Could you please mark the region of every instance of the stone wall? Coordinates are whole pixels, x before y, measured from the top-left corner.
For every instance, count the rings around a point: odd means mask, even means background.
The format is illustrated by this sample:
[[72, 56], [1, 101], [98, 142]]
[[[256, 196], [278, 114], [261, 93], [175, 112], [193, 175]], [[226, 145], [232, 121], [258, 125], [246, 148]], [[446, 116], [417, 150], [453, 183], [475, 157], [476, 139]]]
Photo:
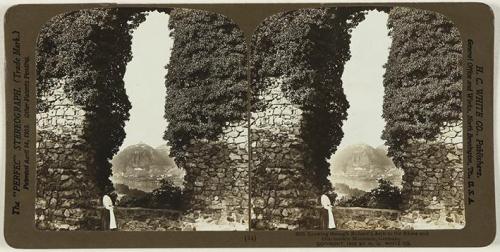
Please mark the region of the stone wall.
[[403, 176], [403, 209], [410, 211], [421, 211], [424, 213], [438, 211], [443, 208], [452, 213], [463, 215], [464, 207], [464, 194], [463, 187], [464, 182], [463, 159], [462, 132], [462, 122], [447, 123], [441, 128], [441, 132], [434, 141], [420, 140], [414, 140], [410, 142], [409, 147], [405, 149], [405, 162], [402, 163], [402, 167], [405, 172]]
[[[219, 220], [230, 223], [237, 223], [238, 228], [248, 226], [249, 196], [251, 197], [251, 229], [318, 229], [320, 188], [307, 179], [303, 155], [305, 146], [301, 137], [302, 111], [285, 97], [280, 88], [280, 81], [274, 81], [258, 96], [264, 107], [251, 114], [251, 142], [252, 160], [249, 159], [247, 121], [229, 124], [216, 141], [201, 140], [193, 141], [184, 149], [184, 161], [178, 161], [178, 165], [186, 170], [185, 189], [189, 196], [190, 213], [185, 218]], [[48, 105], [37, 113], [37, 168], [36, 227], [46, 230], [91, 230], [101, 228], [96, 208], [100, 205], [100, 196], [88, 168], [95, 166], [92, 151], [83, 138], [86, 121], [86, 113], [82, 107], [75, 104], [65, 95], [64, 80], [51, 80], [53, 88], [37, 96]], [[426, 216], [446, 210], [445, 220], [449, 222], [463, 223], [464, 200], [463, 185], [462, 122], [444, 124], [438, 137], [434, 141], [415, 140], [410, 143], [405, 154], [403, 185], [404, 209]], [[249, 160], [252, 168], [249, 175]], [[163, 223], [159, 217], [158, 223]]]
[[[183, 223], [181, 220], [182, 213], [178, 211], [163, 209], [128, 208], [123, 208], [119, 207], [114, 209], [114, 212], [118, 229], [122, 231], [179, 231], [183, 229]], [[101, 214], [107, 209], [100, 208]], [[105, 215], [103, 216], [107, 217], [109, 216]]]
[[46, 101], [47, 107], [37, 113], [36, 117], [37, 123], [36, 141], [37, 161], [36, 176], [37, 190], [35, 209], [36, 213], [35, 218], [36, 225], [38, 229], [59, 230], [92, 229], [99, 225], [94, 222], [96, 213], [92, 211], [99, 203], [99, 196], [91, 174], [88, 173], [88, 167], [94, 166], [92, 152], [83, 139], [85, 120], [85, 112], [82, 107], [74, 104], [67, 96], [64, 89], [65, 79], [51, 80], [53, 87], [44, 93], [38, 95], [39, 99]]
[[333, 207], [333, 213], [337, 229], [344, 230], [362, 230], [395, 229], [402, 229], [403, 226], [400, 221], [401, 212], [396, 210], [353, 207]]
[[271, 81], [269, 86], [259, 95], [259, 100], [263, 102], [264, 107], [252, 114], [251, 123], [251, 148], [252, 152], [251, 169], [251, 186], [252, 214], [251, 225], [252, 229], [262, 229], [266, 230], [281, 229], [316, 229], [319, 225], [318, 214], [320, 193], [318, 189], [306, 178], [303, 153], [305, 148], [304, 143], [300, 136], [301, 119], [302, 111], [285, 97], [280, 87], [281, 81]]
[[229, 124], [216, 141], [200, 140], [193, 141], [183, 150], [184, 160], [176, 159], [177, 166], [186, 170], [185, 181], [185, 190], [187, 197], [190, 211], [196, 219], [202, 216], [208, 216], [213, 219], [239, 223], [248, 223], [248, 197], [249, 193], [248, 176], [248, 133], [246, 120], [238, 123]]
[[[242, 230], [248, 229], [248, 222], [246, 223], [231, 222], [224, 219], [216, 220], [208, 216], [201, 216], [195, 219], [192, 214], [188, 214], [180, 211], [166, 209], [134, 208], [115, 207], [114, 212], [118, 230], [123, 231], [215, 231], [219, 230], [223, 231]], [[108, 210], [100, 207], [96, 217], [100, 220], [101, 225], [98, 229], [103, 230], [107, 230], [105, 225], [108, 225], [109, 221], [103, 218], [109, 218]]]

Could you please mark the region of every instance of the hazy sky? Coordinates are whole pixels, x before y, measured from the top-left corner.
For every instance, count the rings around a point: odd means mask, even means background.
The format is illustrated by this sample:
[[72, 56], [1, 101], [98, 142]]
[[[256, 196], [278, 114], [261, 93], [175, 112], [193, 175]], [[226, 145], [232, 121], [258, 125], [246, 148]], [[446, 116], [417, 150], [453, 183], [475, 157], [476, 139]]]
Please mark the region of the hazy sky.
[[163, 118], [166, 90], [164, 83], [167, 70], [163, 67], [168, 63], [170, 56], [170, 52], [173, 45], [173, 41], [169, 36], [168, 24], [169, 16], [163, 13], [151, 12], [147, 16], [145, 21], [134, 31], [132, 41], [132, 49], [133, 59], [128, 63], [124, 79], [126, 92], [132, 105], [130, 112], [130, 120], [126, 123], [125, 128], [126, 136], [120, 150], [128, 146], [142, 142], [155, 147], [166, 143], [162, 138], [167, 125], [167, 121]]
[[384, 144], [383, 140], [380, 138], [385, 124], [382, 114], [382, 107], [384, 91], [383, 88], [383, 75], [385, 71], [383, 67], [387, 60], [391, 41], [386, 25], [388, 14], [376, 11], [370, 11], [362, 22], [352, 31], [352, 35], [350, 48], [352, 56], [350, 60], [346, 63], [344, 72], [342, 77], [344, 90], [350, 106], [347, 119], [344, 123], [343, 128], [344, 136], [340, 145], [339, 149], [352, 144], [363, 143], [376, 147]]

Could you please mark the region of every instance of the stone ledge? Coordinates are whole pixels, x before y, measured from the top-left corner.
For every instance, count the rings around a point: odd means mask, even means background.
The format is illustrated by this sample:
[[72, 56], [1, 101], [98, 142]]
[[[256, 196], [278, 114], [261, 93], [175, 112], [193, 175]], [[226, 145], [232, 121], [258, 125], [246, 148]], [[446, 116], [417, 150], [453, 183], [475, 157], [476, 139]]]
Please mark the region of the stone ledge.
[[382, 217], [392, 220], [398, 220], [402, 212], [398, 210], [388, 209], [369, 208], [353, 207], [333, 207], [333, 213], [336, 218], [341, 219], [355, 219], [364, 220], [365, 218]]

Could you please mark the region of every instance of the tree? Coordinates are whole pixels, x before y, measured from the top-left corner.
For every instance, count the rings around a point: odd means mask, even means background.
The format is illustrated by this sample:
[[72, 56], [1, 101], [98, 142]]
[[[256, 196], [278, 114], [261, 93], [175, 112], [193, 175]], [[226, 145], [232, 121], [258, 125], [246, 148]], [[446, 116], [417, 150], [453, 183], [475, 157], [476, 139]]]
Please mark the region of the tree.
[[192, 139], [214, 139], [222, 133], [223, 127], [230, 122], [244, 119], [247, 105], [246, 52], [243, 35], [235, 23], [221, 15], [205, 11], [189, 9], [176, 9], [171, 12], [168, 28], [173, 29], [172, 35], [174, 43], [165, 82], [166, 88], [165, 119], [170, 123], [163, 138], [172, 145], [171, 155], [175, 156], [178, 163], [182, 157], [183, 147], [188, 145]]
[[402, 201], [400, 189], [392, 184], [391, 182], [383, 179], [378, 179], [379, 186], [371, 191], [370, 194], [374, 199], [376, 201], [370, 205], [376, 208], [383, 208], [398, 209]]
[[399, 188], [395, 186], [389, 181], [382, 179], [378, 179], [378, 187], [373, 189], [369, 192], [363, 194], [349, 199], [343, 198], [339, 201], [337, 205], [341, 206], [352, 207], [365, 207], [370, 208], [393, 209], [399, 209], [402, 202], [401, 192]]
[[173, 181], [169, 179], [162, 179], [160, 182], [160, 187], [156, 189], [151, 192], [146, 192], [136, 189], [129, 189], [128, 186], [121, 184], [117, 184], [117, 192], [120, 188], [125, 195], [118, 201], [117, 205], [123, 207], [139, 207], [144, 208], [165, 209], [169, 209], [182, 210], [185, 205], [183, 199], [183, 192], [181, 188], [174, 186]]
[[459, 31], [449, 19], [439, 13], [417, 9], [395, 7], [390, 11], [388, 25], [392, 39], [392, 43], [384, 77], [384, 83], [385, 91], [383, 109], [383, 116], [386, 121], [386, 126], [382, 136], [389, 148], [389, 154], [397, 166], [401, 167], [404, 162], [404, 151], [410, 139], [420, 139], [433, 140], [439, 132], [439, 128], [446, 122], [457, 120], [461, 120], [462, 54], [461, 41]]
[[[124, 123], [129, 117], [129, 110], [131, 106], [124, 88], [123, 78], [127, 62], [131, 60], [131, 32], [136, 27], [146, 18], [141, 9], [123, 8], [112, 8], [108, 9], [86, 9], [62, 14], [54, 17], [41, 28], [37, 42], [37, 55], [36, 59], [37, 77], [37, 92], [51, 89], [51, 79], [65, 79], [64, 90], [74, 103], [82, 106], [86, 112], [87, 122], [84, 131], [84, 138], [88, 143], [94, 155], [95, 167], [88, 167], [89, 171], [95, 178], [98, 187], [102, 193], [109, 193], [114, 189], [109, 179], [111, 172], [111, 165], [109, 161], [117, 151], [125, 136], [124, 129]], [[46, 110], [46, 105], [40, 99], [36, 108], [40, 111]]]
[[174, 186], [173, 182], [168, 179], [161, 179], [161, 186], [152, 192], [152, 199], [153, 205], [157, 208], [182, 209], [183, 205], [183, 195], [182, 190], [178, 187]]

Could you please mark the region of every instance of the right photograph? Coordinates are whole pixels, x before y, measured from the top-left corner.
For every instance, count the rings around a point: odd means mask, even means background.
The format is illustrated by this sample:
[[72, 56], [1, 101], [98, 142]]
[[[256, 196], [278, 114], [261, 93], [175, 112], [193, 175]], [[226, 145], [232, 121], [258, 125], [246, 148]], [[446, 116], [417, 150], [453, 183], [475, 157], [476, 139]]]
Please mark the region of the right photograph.
[[420, 9], [400, 7], [334, 7], [293, 10], [270, 16], [256, 29], [251, 42], [251, 105], [249, 138], [250, 166], [250, 230], [405, 230], [460, 229], [465, 226], [464, 197], [462, 90], [462, 74], [463, 70], [462, 43], [459, 31], [450, 19], [439, 13]]

